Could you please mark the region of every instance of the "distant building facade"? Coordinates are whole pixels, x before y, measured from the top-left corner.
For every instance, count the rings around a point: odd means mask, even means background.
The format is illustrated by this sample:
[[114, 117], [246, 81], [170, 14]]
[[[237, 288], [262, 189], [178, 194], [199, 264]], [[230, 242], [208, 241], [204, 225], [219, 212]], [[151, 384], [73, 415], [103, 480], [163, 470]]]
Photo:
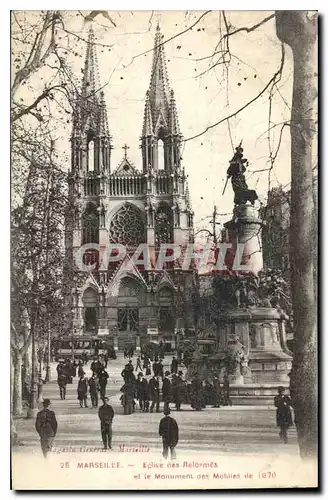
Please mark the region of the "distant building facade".
[[[107, 335], [115, 348], [122, 349], [128, 345], [137, 346], [155, 340], [174, 345], [176, 329], [192, 328], [192, 317], [190, 305], [193, 273], [170, 268], [160, 272], [154, 272], [131, 266], [131, 258], [140, 244], [147, 244], [154, 256], [158, 256], [160, 245], [164, 243], [176, 243], [182, 246], [193, 241], [193, 215], [185, 172], [181, 162], [180, 148], [182, 137], [180, 131], [174, 93], [169, 84], [160, 30], [157, 26], [150, 82], [146, 97], [141, 138], [142, 166], [139, 170], [129, 160], [126, 145], [121, 163], [114, 169], [111, 160], [112, 139], [109, 129], [106, 105], [98, 75], [98, 66], [94, 34], [90, 30], [81, 92], [75, 105], [71, 143], [71, 170], [69, 176], [69, 194], [71, 206], [68, 212], [66, 231], [66, 297], [71, 313], [71, 325], [76, 334]], [[123, 265], [111, 261], [104, 270], [99, 264], [99, 256], [105, 251], [108, 244], [121, 244], [128, 250]], [[81, 271], [73, 258], [79, 248], [87, 244], [99, 245], [98, 250], [86, 252], [83, 263], [95, 265], [93, 272]]]

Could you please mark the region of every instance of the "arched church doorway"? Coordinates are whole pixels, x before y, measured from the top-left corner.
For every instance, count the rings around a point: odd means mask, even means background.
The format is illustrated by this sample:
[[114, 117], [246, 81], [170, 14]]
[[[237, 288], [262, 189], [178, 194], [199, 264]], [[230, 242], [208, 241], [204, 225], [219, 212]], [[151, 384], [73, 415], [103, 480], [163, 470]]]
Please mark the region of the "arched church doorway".
[[118, 349], [123, 350], [128, 347], [136, 347], [138, 337], [140, 330], [140, 313], [145, 301], [145, 292], [143, 288], [135, 279], [126, 277], [121, 280], [117, 302], [117, 320], [118, 342]]
[[98, 293], [94, 289], [89, 287], [85, 291], [82, 298], [84, 310], [84, 333], [97, 334], [98, 330], [98, 306], [99, 308]]
[[166, 286], [159, 290], [158, 294], [159, 312], [159, 339], [166, 345], [166, 350], [170, 350], [174, 347], [175, 343], [174, 332], [176, 315], [175, 311], [174, 294], [171, 288]]

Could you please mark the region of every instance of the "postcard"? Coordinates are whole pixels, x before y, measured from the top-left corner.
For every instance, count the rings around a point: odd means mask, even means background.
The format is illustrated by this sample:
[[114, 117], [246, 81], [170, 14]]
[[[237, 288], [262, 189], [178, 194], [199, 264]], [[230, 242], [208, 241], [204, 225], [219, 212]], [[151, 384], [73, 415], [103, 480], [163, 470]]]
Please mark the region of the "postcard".
[[12, 489], [17, 490], [189, 490], [318, 488], [317, 341], [317, 257], [318, 175], [317, 152], [317, 12], [301, 11], [11, 11], [11, 184], [11, 431]]

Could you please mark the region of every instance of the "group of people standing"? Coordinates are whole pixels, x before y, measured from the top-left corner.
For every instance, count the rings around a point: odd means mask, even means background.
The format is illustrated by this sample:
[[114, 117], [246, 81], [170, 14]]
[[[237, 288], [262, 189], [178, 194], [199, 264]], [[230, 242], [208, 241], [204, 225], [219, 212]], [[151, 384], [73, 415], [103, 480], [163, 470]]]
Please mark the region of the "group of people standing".
[[[194, 410], [199, 411], [209, 406], [216, 408], [223, 406], [231, 406], [232, 402], [230, 396], [230, 388], [228, 375], [224, 374], [222, 384], [217, 376], [213, 378], [213, 382], [208, 380], [204, 381], [196, 374], [190, 383], [183, 379], [183, 372], [178, 369], [178, 360], [173, 356], [169, 371], [164, 371], [163, 360], [156, 357], [152, 365], [146, 357], [144, 357], [142, 366], [140, 358], [137, 357], [135, 370], [131, 359], [127, 364], [122, 371], [121, 375], [124, 380], [124, 384], [121, 388], [122, 395], [121, 402], [124, 408], [124, 414], [132, 414], [136, 409], [136, 402], [138, 402], [140, 411], [147, 412], [160, 412], [160, 402], [163, 401], [164, 405], [164, 409], [169, 407], [170, 403], [174, 404], [177, 411], [181, 411], [181, 403], [189, 404]], [[141, 370], [146, 368], [146, 374]], [[147, 377], [153, 373], [151, 378]], [[134, 374], [139, 371], [137, 376]]]
[[[121, 402], [124, 408], [124, 414], [132, 414], [136, 409], [136, 401], [138, 401], [140, 411], [145, 412], [160, 412], [160, 402], [164, 401], [164, 409], [168, 408], [171, 402], [175, 404], [177, 410], [180, 411], [183, 400], [183, 388], [186, 382], [182, 379], [183, 371], [177, 373], [178, 367], [177, 361], [173, 358], [171, 365], [171, 371], [167, 371], [163, 373], [164, 369], [162, 360], [156, 357], [152, 366], [153, 376], [148, 380], [141, 370], [136, 377], [134, 371], [134, 367], [131, 360], [127, 363], [122, 371], [121, 375], [124, 380], [124, 384], [121, 388], [122, 395]], [[140, 358], [137, 358], [136, 371], [141, 369], [141, 365]], [[144, 359], [144, 366], [148, 367], [148, 359]], [[146, 371], [146, 375], [151, 375], [150, 369]]]
[[57, 367], [57, 381], [60, 393], [60, 398], [65, 401], [66, 397], [66, 385], [72, 382], [77, 374], [79, 378], [77, 388], [77, 397], [79, 401], [80, 407], [88, 407], [88, 392], [89, 390], [92, 408], [98, 408], [98, 392], [101, 399], [105, 398], [106, 392], [106, 388], [109, 376], [106, 370], [108, 359], [104, 358], [102, 361], [98, 356], [91, 364], [92, 376], [88, 379], [85, 374], [85, 365], [81, 359], [78, 362], [69, 360], [65, 361], [60, 361]]

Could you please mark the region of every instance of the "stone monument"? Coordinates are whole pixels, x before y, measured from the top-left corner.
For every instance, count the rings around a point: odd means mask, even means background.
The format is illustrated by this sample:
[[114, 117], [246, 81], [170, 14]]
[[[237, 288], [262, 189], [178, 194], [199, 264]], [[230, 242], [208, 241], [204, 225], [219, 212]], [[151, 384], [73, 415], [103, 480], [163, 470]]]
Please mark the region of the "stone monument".
[[217, 276], [213, 278], [216, 282], [215, 294], [220, 312], [217, 325], [218, 357], [222, 356], [229, 352], [235, 359], [235, 371], [230, 374], [231, 396], [238, 400], [238, 404], [247, 403], [271, 403], [279, 385], [289, 386], [289, 374], [292, 358], [286, 347], [284, 324], [286, 317], [282, 311], [271, 306], [269, 298], [260, 297], [258, 273], [263, 269], [261, 238], [262, 222], [254, 205], [258, 197], [255, 191], [248, 188], [245, 178], [245, 173], [248, 162], [243, 156], [243, 150], [240, 143], [227, 171], [227, 182], [230, 178], [235, 195], [233, 215], [231, 220], [225, 224], [225, 243], [231, 243], [234, 252], [240, 252], [243, 247], [241, 265], [248, 265], [248, 270], [240, 272], [232, 267], [230, 276], [223, 277]]

